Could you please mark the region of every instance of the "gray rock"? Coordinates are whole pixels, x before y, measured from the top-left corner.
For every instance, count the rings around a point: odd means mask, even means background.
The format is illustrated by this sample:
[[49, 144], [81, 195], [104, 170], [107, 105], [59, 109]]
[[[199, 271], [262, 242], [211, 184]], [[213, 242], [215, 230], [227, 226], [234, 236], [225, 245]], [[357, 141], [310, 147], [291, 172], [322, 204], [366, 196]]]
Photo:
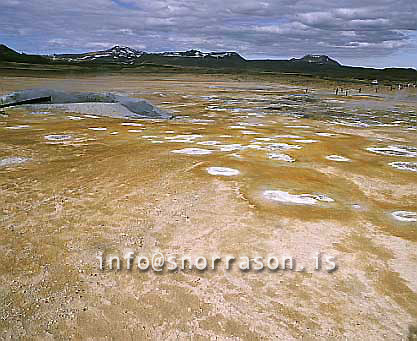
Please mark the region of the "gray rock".
[[[0, 105], [6, 105], [38, 98], [50, 97], [51, 101], [43, 103], [48, 105], [61, 104], [72, 104], [95, 103], [110, 103], [119, 104], [129, 110], [122, 112], [122, 117], [139, 118], [162, 118], [167, 119], [173, 116], [167, 112], [156, 107], [146, 100], [138, 98], [132, 98], [125, 96], [121, 96], [110, 93], [76, 92], [71, 92], [49, 89], [30, 89], [16, 92], [0, 97]], [[24, 107], [36, 108], [38, 104], [25, 104]], [[106, 113], [92, 112], [91, 113], [107, 116]]]

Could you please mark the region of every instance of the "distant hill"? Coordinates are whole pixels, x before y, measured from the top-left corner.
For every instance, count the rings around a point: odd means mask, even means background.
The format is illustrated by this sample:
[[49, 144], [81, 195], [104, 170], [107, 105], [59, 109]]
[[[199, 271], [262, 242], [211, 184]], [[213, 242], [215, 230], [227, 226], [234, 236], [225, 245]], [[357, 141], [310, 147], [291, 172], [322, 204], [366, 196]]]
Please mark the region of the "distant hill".
[[78, 63], [102, 63], [135, 64], [149, 63], [156, 64], [170, 64], [182, 66], [202, 66], [211, 67], [217, 65], [236, 66], [240, 63], [244, 63], [245, 59], [235, 52], [214, 52], [206, 53], [196, 50], [191, 50], [183, 52], [174, 52], [148, 53], [127, 47], [114, 46], [113, 48], [104, 51], [90, 52], [82, 54], [64, 54], [54, 55], [50, 58], [54, 61]]
[[85, 67], [92, 71], [97, 70], [114, 69], [120, 67], [126, 68], [131, 67], [151, 67], [155, 69], [178, 68], [198, 68], [205, 72], [238, 72], [283, 73], [308, 75], [338, 79], [347, 79], [368, 80], [372, 79], [398, 81], [417, 82], [417, 70], [410, 68], [393, 68], [379, 69], [345, 66], [326, 55], [314, 55], [308, 54], [301, 58], [293, 58], [289, 60], [247, 60], [235, 52], [203, 52], [194, 49], [181, 52], [148, 53], [131, 48], [116, 45], [110, 49], [79, 54], [55, 54], [51, 56], [42, 56], [21, 54], [4, 45], [0, 45], [0, 62], [31, 63], [35, 64], [72, 65], [79, 67]]
[[48, 63], [49, 61], [48, 59], [41, 56], [35, 55], [33, 55], [21, 54], [6, 46], [7, 45], [0, 44], [0, 62], [2, 61], [13, 62], [28, 63], [32, 63], [39, 64]]
[[153, 55], [159, 55], [165, 57], [177, 57], [200, 58], [212, 58], [217, 60], [222, 59], [228, 59], [232, 58], [237, 59], [240, 61], [244, 61], [245, 59], [235, 52], [214, 52], [204, 53], [198, 50], [196, 50], [192, 49], [184, 52], [170, 52], [156, 53]]
[[167, 65], [198, 67], [207, 67], [211, 68], [222, 67], [232, 67], [237, 68], [241, 67], [246, 63], [245, 59], [235, 52], [212, 52], [206, 53], [196, 50], [190, 50], [183, 52], [174, 52], [152, 53], [145, 53], [138, 59], [137, 63], [149, 63]]
[[307, 62], [302, 60], [303, 58], [296, 60], [254, 60], [248, 61], [248, 66], [250, 70], [256, 70], [260, 72], [281, 73], [295, 73], [299, 74], [326, 77], [333, 79], [343, 79], [372, 80], [376, 79], [381, 80], [387, 80], [404, 81], [416, 83], [417, 81], [417, 70], [410, 68], [390, 68], [380, 69], [360, 67], [344, 66], [335, 61], [328, 63]]
[[110, 63], [129, 64], [133, 64], [145, 53], [134, 49], [129, 47], [123, 47], [116, 45], [110, 49], [101, 51], [91, 52], [86, 53], [82, 54], [55, 54], [50, 58], [54, 61], [64, 61], [77, 63], [82, 62]]
[[311, 55], [309, 54], [299, 59], [294, 58], [290, 59], [291, 62], [298, 63], [309, 63], [322, 65], [326, 65], [341, 66], [339, 65], [341, 64], [336, 61], [325, 55]]

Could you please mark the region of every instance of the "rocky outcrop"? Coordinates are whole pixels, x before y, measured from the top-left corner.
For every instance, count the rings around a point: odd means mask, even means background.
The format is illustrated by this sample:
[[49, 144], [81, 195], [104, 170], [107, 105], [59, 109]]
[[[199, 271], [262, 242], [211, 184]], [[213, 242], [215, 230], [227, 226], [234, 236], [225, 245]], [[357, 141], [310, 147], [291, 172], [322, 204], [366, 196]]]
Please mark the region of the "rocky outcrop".
[[[0, 106], [12, 106], [23, 105], [27, 106], [46, 105], [59, 105], [70, 104], [73, 109], [76, 108], [73, 104], [98, 103], [112, 103], [117, 104], [123, 107], [120, 111], [121, 117], [142, 118], [169, 118], [172, 116], [167, 112], [158, 108], [149, 102], [143, 99], [117, 95], [110, 93], [78, 92], [71, 92], [48, 89], [30, 89], [16, 92], [0, 97]], [[106, 116], [106, 113], [94, 112], [96, 114], [101, 114]]]

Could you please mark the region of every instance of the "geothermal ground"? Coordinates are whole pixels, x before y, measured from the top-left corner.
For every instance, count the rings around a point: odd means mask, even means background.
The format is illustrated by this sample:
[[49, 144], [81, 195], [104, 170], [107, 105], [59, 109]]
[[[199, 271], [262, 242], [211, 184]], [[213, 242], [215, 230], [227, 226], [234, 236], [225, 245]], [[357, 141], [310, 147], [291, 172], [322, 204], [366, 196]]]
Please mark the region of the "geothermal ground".
[[[57, 109], [10, 108], [0, 119], [0, 286], [0, 339], [232, 339], [384, 339], [407, 340], [417, 336], [417, 174], [416, 89], [386, 92], [362, 86], [362, 93], [351, 89], [348, 96], [334, 96], [335, 83], [265, 78], [249, 79], [218, 75], [114, 76], [54, 78], [0, 77], [0, 95], [17, 90], [38, 87], [58, 88], [76, 91], [109, 92], [146, 99], [177, 116], [171, 120], [132, 120], [99, 116], [96, 111], [67, 112]], [[151, 255], [158, 251], [165, 255], [223, 257], [215, 270], [140, 271], [134, 262], [131, 270], [100, 269], [97, 256]], [[294, 258], [295, 270], [239, 270], [240, 257], [265, 257], [286, 255]], [[336, 269], [327, 272], [327, 256], [335, 257]], [[227, 271], [224, 257], [235, 256], [237, 261]], [[323, 267], [316, 270], [314, 256], [322, 253]], [[359, 86], [342, 85], [357, 90]]]

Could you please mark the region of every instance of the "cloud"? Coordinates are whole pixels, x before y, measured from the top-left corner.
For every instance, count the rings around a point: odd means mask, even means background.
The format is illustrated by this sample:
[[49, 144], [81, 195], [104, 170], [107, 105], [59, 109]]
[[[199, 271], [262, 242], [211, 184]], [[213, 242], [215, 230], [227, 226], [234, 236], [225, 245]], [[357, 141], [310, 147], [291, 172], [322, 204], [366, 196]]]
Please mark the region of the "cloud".
[[73, 0], [33, 0], [29, 1], [3, 0], [0, 15], [0, 40], [26, 52], [76, 52], [109, 47], [114, 43], [145, 48], [149, 51], [178, 50], [190, 48], [199, 48], [205, 50], [236, 50], [250, 57], [285, 57], [298, 56], [308, 53], [321, 53], [343, 58], [368, 58], [374, 56], [389, 56], [403, 49], [415, 48], [417, 26], [417, 2], [408, 0], [336, 0], [332, 2], [325, 0], [300, 1], [296, 0], [215, 0], [208, 1], [192, 0], [89, 0], [80, 2]]

